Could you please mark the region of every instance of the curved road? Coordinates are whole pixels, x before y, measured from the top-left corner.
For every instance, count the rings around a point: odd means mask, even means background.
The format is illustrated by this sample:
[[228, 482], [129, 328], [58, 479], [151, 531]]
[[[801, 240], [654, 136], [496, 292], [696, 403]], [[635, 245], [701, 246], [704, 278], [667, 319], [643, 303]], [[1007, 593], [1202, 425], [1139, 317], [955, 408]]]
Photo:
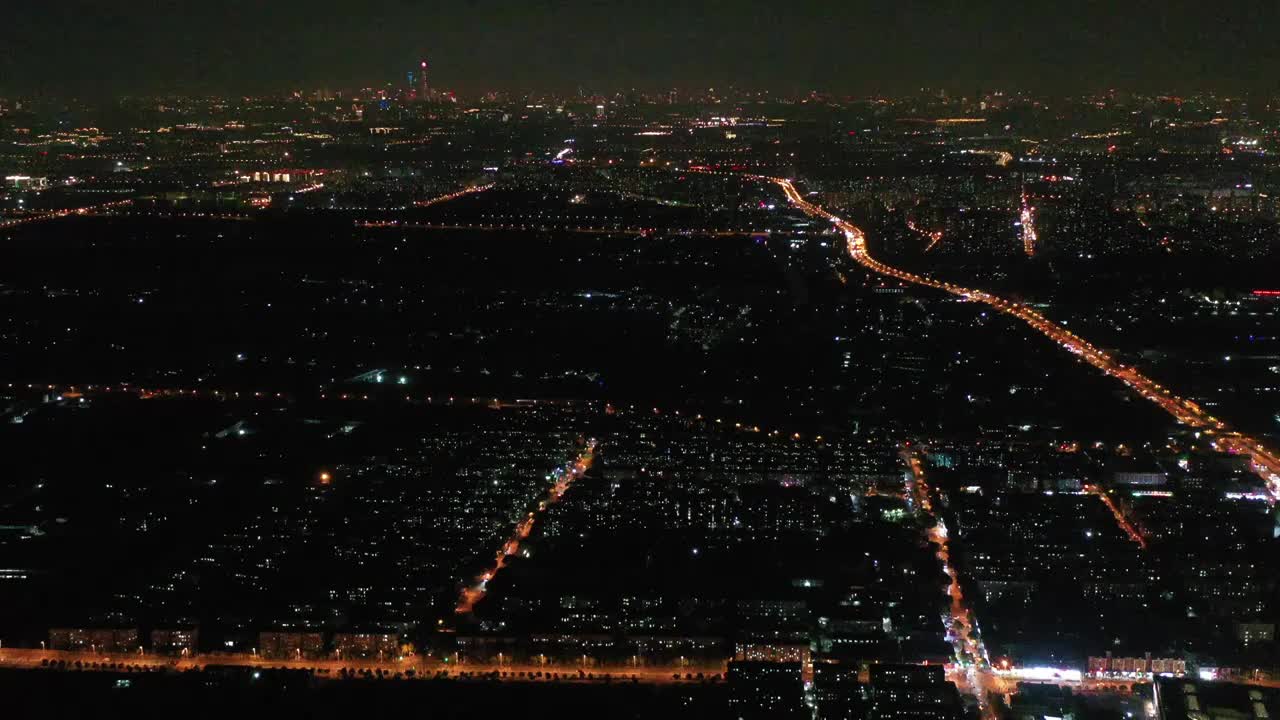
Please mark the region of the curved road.
[[906, 282], [945, 291], [962, 298], [985, 304], [1004, 314], [1022, 321], [1102, 372], [1123, 382], [1139, 395], [1158, 406], [1180, 422], [1209, 436], [1213, 447], [1220, 451], [1249, 456], [1253, 470], [1265, 481], [1273, 502], [1280, 499], [1280, 456], [1254, 438], [1233, 430], [1227, 424], [1204, 411], [1194, 402], [1181, 398], [1132, 367], [1124, 365], [1107, 353], [1025, 305], [1007, 300], [983, 291], [969, 288], [899, 269], [877, 260], [870, 256], [863, 231], [843, 219], [805, 200], [788, 179], [763, 176], [745, 175], [744, 177], [771, 182], [779, 186], [792, 204], [808, 215], [828, 220], [846, 236], [848, 254], [857, 262], [871, 271]]

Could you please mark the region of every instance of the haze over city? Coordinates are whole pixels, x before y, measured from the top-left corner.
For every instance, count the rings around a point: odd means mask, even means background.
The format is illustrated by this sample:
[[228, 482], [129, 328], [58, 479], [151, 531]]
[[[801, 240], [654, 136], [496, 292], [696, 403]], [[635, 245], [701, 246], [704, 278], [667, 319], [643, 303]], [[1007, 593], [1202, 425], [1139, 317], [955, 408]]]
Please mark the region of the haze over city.
[[103, 5], [74, 1], [9, 8], [0, 33], [0, 615], [0, 690], [12, 715], [348, 717], [423, 712], [439, 717], [935, 720], [1264, 720], [1280, 712], [1280, 547], [1280, 94], [1275, 3], [680, 3], [179, 2]]

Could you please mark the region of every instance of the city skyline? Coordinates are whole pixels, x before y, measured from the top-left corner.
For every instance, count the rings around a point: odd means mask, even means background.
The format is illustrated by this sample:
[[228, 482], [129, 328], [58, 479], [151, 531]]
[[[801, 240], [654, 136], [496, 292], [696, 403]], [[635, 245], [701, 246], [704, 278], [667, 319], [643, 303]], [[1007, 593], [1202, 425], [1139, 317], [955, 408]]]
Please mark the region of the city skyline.
[[[261, 93], [316, 87], [354, 87], [395, 83], [421, 54], [431, 55], [438, 86], [465, 92], [539, 90], [570, 93], [580, 87], [606, 91], [729, 86], [786, 93], [816, 90], [841, 94], [884, 94], [910, 87], [936, 87], [964, 96], [989, 87], [1053, 95], [1119, 89], [1147, 92], [1276, 92], [1274, 76], [1254, 68], [1280, 65], [1280, 53], [1269, 32], [1280, 20], [1275, 4], [1249, 3], [1218, 13], [1191, 2], [1078, 7], [1046, 2], [965, 4], [961, 3], [791, 3], [784, 9], [761, 2], [694, 2], [657, 12], [645, 3], [534, 3], [511, 6], [481, 2], [419, 5], [386, 0], [365, 5], [357, 16], [342, 4], [321, 0], [207, 5], [179, 1], [140, 12], [76, 0], [55, 5], [27, 4], [14, 8], [0, 35], [0, 93], [82, 95]], [[56, 45], [42, 41], [51, 34], [60, 38]]]

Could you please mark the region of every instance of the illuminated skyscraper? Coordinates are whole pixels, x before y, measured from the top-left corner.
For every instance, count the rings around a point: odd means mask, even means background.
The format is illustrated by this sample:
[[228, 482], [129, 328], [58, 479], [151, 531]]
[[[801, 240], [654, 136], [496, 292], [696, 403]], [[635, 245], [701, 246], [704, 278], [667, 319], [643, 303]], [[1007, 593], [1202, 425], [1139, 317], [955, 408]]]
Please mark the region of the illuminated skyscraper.
[[424, 101], [430, 100], [430, 92], [428, 80], [428, 63], [424, 58], [420, 64], [418, 75], [418, 101]]

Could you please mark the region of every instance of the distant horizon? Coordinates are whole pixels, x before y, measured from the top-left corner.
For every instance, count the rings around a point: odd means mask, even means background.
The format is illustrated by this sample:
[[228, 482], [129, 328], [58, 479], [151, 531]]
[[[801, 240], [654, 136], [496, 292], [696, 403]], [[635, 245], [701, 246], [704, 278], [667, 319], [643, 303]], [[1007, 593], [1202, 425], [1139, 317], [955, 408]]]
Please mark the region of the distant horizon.
[[1280, 24], [1280, 3], [1249, 3], [1222, 13], [1188, 0], [1074, 7], [1040, 0], [983, 3], [850, 1], [841, 5], [799, 0], [781, 8], [758, 0], [695, 0], [657, 12], [650, 4], [626, 0], [611, 2], [533, 2], [517, 5], [480, 0], [463, 3], [411, 3], [400, 0], [370, 0], [356, 9], [332, 0], [275, 0], [267, 6], [245, 0], [226, 0], [213, 6], [179, 0], [139, 9], [70, 0], [55, 4], [23, 3], [11, 10], [0, 32], [0, 92], [11, 95], [106, 97], [125, 95], [261, 95], [324, 87], [356, 87], [400, 83], [422, 56], [431, 59], [432, 85], [470, 96], [485, 92], [573, 92], [576, 88], [717, 87], [733, 83], [785, 94], [815, 89], [838, 95], [884, 95], [905, 87], [940, 87], [965, 96], [985, 88], [1014, 88], [1049, 96], [1074, 95], [1114, 87], [1139, 92], [1188, 92], [1199, 87], [1234, 94], [1277, 92], [1280, 49], [1273, 32]]
[[[841, 92], [819, 88], [800, 90], [737, 87], [726, 85], [718, 101], [740, 100], [745, 95], [760, 95], [786, 102], [793, 102], [814, 95], [840, 101], [862, 102], [878, 100], [902, 101], [927, 98], [931, 93], [946, 92], [948, 97], [933, 99], [952, 101], [996, 95], [1014, 99], [1039, 100], [1081, 100], [1101, 97], [1112, 93], [1147, 99], [1174, 97], [1184, 100], [1211, 97], [1227, 100], [1280, 100], [1280, 90], [1236, 89], [1206, 87], [1185, 89], [1112, 87], [1066, 92], [1035, 92], [1027, 89], [995, 87], [983, 90], [981, 95], [956, 88], [933, 86], [877, 92]], [[0, 99], [11, 101], [55, 102], [68, 101], [95, 103], [174, 98], [194, 100], [271, 99], [297, 99], [314, 101], [314, 95], [320, 92], [348, 95], [364, 91], [407, 90], [407, 86], [390, 82], [383, 84], [344, 85], [313, 85], [262, 90], [255, 92], [233, 91], [182, 92], [175, 90], [158, 90], [143, 92], [97, 93], [57, 93], [37, 91], [17, 92], [0, 88]], [[598, 97], [613, 98], [633, 93], [653, 98], [672, 91], [678, 93], [676, 104], [710, 101], [700, 96], [713, 88], [688, 88], [659, 86], [615, 88], [586, 88], [580, 97], [577, 90], [536, 87], [500, 88], [463, 91], [448, 87], [434, 88], [444, 93], [452, 94], [461, 102], [477, 101], [490, 94], [504, 95], [513, 99], [522, 97], [547, 98], [569, 101], [580, 99], [585, 102]]]

